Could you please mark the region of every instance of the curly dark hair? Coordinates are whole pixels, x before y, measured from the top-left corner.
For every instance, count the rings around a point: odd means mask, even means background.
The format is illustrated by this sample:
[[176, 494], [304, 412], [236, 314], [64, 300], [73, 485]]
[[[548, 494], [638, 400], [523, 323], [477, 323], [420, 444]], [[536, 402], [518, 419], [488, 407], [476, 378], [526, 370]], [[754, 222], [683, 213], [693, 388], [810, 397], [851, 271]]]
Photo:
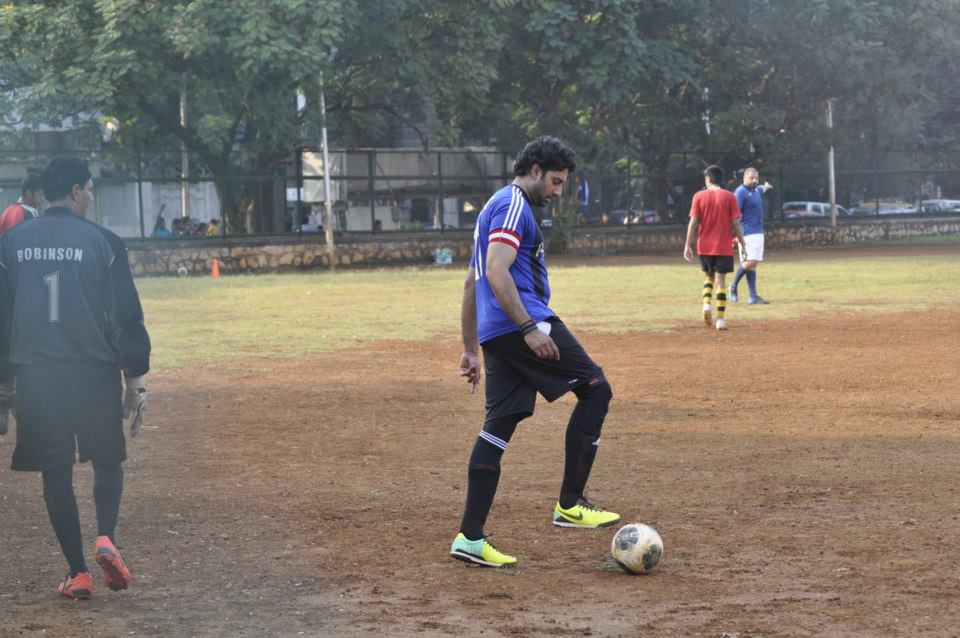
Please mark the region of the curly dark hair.
[[574, 171], [576, 167], [575, 162], [576, 153], [567, 143], [556, 137], [543, 135], [527, 143], [523, 149], [518, 155], [514, 165], [514, 176], [525, 176], [529, 173], [533, 165], [539, 165], [544, 172], [565, 170]]

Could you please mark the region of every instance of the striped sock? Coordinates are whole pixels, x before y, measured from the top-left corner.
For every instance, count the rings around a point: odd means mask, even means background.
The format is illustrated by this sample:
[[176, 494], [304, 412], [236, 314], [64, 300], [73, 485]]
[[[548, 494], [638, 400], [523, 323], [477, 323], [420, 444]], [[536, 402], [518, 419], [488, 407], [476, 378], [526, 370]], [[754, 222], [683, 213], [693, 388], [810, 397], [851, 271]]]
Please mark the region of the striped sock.
[[723, 319], [725, 311], [726, 303], [726, 289], [722, 287], [718, 289], [716, 297], [717, 298], [716, 311], [716, 319]]
[[705, 309], [709, 308], [712, 302], [713, 284], [712, 279], [705, 279], [703, 286], [703, 301]]
[[502, 417], [495, 417], [487, 420], [477, 439], [469, 461], [466, 503], [460, 530], [468, 540], [480, 540], [483, 536], [483, 528], [494, 499], [500, 476], [500, 460], [521, 417], [515, 414]]

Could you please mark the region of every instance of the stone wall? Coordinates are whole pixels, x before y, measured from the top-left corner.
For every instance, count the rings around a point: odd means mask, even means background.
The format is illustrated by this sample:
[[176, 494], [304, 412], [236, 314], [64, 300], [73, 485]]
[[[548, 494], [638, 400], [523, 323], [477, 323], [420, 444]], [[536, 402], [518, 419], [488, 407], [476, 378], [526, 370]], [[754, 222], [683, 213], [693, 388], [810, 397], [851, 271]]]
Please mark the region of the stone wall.
[[[182, 266], [190, 273], [209, 273], [217, 258], [221, 272], [263, 272], [328, 268], [330, 257], [322, 237], [281, 235], [268, 237], [218, 239], [213, 238], [129, 240], [128, 244], [130, 261], [135, 276], [173, 274]], [[454, 231], [441, 234], [423, 233], [377, 235], [345, 235], [338, 238], [335, 251], [337, 267], [358, 267], [432, 263], [436, 248], [450, 248], [455, 261], [464, 261], [469, 258], [472, 244], [472, 231]], [[587, 256], [681, 252], [685, 235], [685, 226], [628, 227], [575, 229], [567, 254]], [[845, 220], [839, 224], [836, 244], [853, 244], [913, 237], [960, 234], [960, 218], [939, 218], [874, 220]], [[767, 248], [783, 248], [828, 245], [834, 244], [831, 228], [827, 221], [805, 221], [766, 224]]]
[[[920, 236], [960, 235], [960, 218], [955, 217], [918, 219], [902, 218], [887, 220], [845, 220], [838, 223], [837, 244], [853, 244], [902, 239]], [[832, 234], [829, 222], [807, 223], [798, 226], [793, 223], [768, 224], [765, 228], [766, 241], [769, 246], [781, 248], [828, 245], [832, 243]]]
[[[176, 274], [179, 267], [184, 266], [189, 273], [209, 273], [216, 258], [222, 273], [241, 272], [265, 272], [296, 269], [329, 268], [330, 259], [327, 247], [321, 238], [307, 240], [294, 236], [218, 239], [199, 238], [178, 240], [162, 239], [128, 241], [129, 260], [135, 276], [146, 275]], [[339, 239], [334, 251], [337, 267], [353, 267], [432, 263], [436, 248], [451, 248], [454, 260], [462, 261], [469, 258], [472, 244], [472, 233], [457, 232], [438, 237], [419, 234], [403, 236], [387, 235]]]

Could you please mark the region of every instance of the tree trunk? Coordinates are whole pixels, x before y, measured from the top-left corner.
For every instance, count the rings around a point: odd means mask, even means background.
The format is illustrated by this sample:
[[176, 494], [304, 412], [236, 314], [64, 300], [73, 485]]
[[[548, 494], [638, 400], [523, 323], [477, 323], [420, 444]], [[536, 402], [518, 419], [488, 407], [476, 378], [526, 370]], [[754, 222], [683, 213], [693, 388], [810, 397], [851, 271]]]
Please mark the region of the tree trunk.
[[243, 169], [242, 173], [255, 178], [241, 182], [230, 177], [239, 171], [231, 170], [230, 164], [209, 166], [219, 195], [227, 234], [237, 235], [273, 231], [274, 204], [273, 191], [275, 178], [269, 174], [280, 155], [265, 152], [259, 154], [252, 167]]
[[[643, 161], [647, 170], [647, 177], [653, 196], [655, 208], [660, 219], [666, 221], [676, 221], [683, 218], [685, 211], [681, 210], [683, 203], [683, 197], [676, 192], [674, 179], [668, 172], [674, 146], [672, 136], [666, 136], [644, 148], [640, 154], [641, 161]], [[673, 201], [673, 207], [671, 211], [670, 202], [671, 197]]]
[[244, 233], [243, 219], [236, 189], [236, 183], [218, 171], [211, 168], [215, 186], [221, 206], [224, 227], [226, 235], [236, 235]]
[[648, 180], [653, 196], [653, 204], [658, 216], [662, 220], [672, 219], [669, 212], [668, 195], [670, 191], [670, 181], [665, 174], [657, 173], [648, 174]]

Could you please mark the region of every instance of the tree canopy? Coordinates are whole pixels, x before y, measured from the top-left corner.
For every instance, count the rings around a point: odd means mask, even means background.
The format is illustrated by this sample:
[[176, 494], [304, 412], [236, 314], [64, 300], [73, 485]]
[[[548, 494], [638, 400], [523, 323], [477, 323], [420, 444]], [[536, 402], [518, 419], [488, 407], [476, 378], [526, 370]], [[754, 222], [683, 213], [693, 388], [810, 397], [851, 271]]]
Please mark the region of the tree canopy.
[[[647, 173], [660, 206], [671, 188], [667, 173], [678, 152], [703, 161], [755, 162], [820, 155], [829, 139], [823, 116], [826, 100], [837, 99], [836, 145], [852, 151], [940, 150], [953, 148], [960, 131], [957, 91], [960, 4], [935, 0], [821, 0], [798, 3], [785, 0], [436, 0], [169, 0], [78, 0], [67, 3], [13, 0], [0, 7], [0, 121], [30, 126], [86, 117], [92, 142], [98, 134], [98, 119], [115, 116], [121, 124], [115, 146], [120, 154], [184, 143], [217, 183], [229, 230], [259, 230], [263, 216], [251, 209], [249, 188], [278, 169], [298, 144], [317, 141], [319, 78], [323, 73], [332, 143], [344, 147], [390, 145], [399, 126], [409, 127], [424, 147], [467, 144], [497, 145], [511, 152], [536, 133], [552, 133], [570, 139], [587, 165], [603, 168], [630, 157]], [[189, 99], [186, 125], [180, 123], [179, 100], [184, 89]]]

